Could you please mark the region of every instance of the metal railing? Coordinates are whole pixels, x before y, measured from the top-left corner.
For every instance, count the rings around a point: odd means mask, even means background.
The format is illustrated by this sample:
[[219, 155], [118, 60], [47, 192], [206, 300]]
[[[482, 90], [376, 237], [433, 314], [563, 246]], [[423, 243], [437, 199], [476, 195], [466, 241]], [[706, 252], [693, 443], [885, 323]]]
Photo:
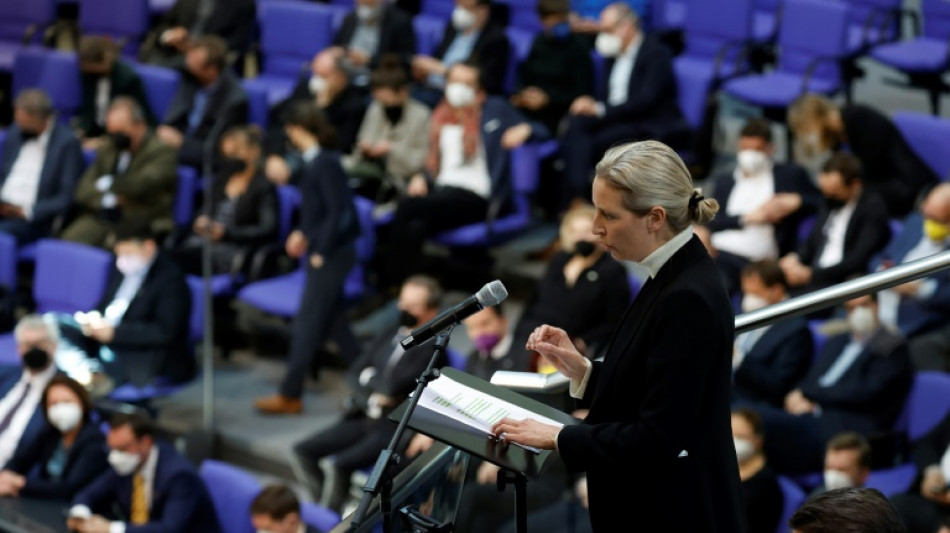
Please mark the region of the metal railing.
[[[748, 313], [735, 316], [735, 329], [737, 334], [769, 325], [784, 319], [809, 313], [837, 305], [848, 300], [876, 292], [927, 276], [950, 268], [950, 250], [897, 266], [794, 298]], [[570, 381], [561, 373], [541, 374], [522, 372], [498, 371], [492, 376], [491, 383], [520, 392], [541, 393], [558, 393], [567, 389]]]

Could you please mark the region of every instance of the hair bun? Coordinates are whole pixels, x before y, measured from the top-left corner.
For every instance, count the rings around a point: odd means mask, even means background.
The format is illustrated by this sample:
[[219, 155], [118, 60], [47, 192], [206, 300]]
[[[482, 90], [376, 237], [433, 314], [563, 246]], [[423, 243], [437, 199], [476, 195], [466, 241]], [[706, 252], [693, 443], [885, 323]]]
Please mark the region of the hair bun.
[[718, 201], [714, 198], [706, 198], [702, 193], [701, 189], [697, 188], [693, 192], [689, 200], [688, 209], [690, 217], [693, 222], [701, 225], [705, 225], [713, 219], [718, 212], [720, 208]]

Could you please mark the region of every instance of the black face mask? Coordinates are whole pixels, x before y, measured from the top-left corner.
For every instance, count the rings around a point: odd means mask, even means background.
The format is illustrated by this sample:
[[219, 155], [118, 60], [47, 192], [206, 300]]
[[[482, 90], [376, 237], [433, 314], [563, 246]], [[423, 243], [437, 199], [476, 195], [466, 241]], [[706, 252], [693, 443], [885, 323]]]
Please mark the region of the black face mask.
[[115, 148], [120, 151], [125, 151], [130, 149], [132, 142], [131, 138], [127, 134], [120, 132], [116, 132], [114, 133], [110, 133], [109, 135]]
[[395, 106], [384, 106], [383, 110], [390, 124], [394, 125], [401, 121], [404, 111], [404, 105], [397, 105]]
[[588, 257], [593, 254], [596, 248], [595, 243], [589, 241], [581, 240], [576, 243], [575, 248], [574, 254], [583, 257]]
[[417, 317], [416, 317], [407, 311], [403, 310], [400, 310], [399, 322], [401, 326], [405, 327], [410, 328], [416, 325], [418, 321]]
[[222, 156], [220, 164], [220, 169], [223, 175], [230, 177], [235, 174], [241, 173], [247, 169], [247, 164], [244, 160], [228, 156]]
[[21, 130], [20, 134], [21, 136], [21, 141], [24, 143], [38, 138], [41, 133], [33, 131], [25, 130]]
[[33, 347], [24, 354], [22, 358], [23, 364], [26, 368], [35, 371], [43, 370], [49, 365], [50, 359], [49, 353], [41, 348]]
[[837, 198], [833, 198], [825, 197], [824, 202], [827, 209], [831, 211], [839, 209], [843, 207], [846, 203], [845, 201]]

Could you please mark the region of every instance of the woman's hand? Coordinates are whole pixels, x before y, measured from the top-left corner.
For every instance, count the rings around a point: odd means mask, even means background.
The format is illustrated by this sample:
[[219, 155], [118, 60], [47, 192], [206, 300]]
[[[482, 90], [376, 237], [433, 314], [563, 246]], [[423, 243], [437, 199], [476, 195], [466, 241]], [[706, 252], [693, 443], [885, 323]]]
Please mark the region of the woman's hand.
[[303, 233], [299, 230], [294, 230], [289, 236], [286, 242], [285, 247], [286, 253], [293, 258], [299, 258], [306, 250], [307, 244], [307, 240]]
[[552, 450], [556, 449], [556, 438], [562, 427], [545, 424], [530, 418], [521, 421], [505, 418], [493, 425], [491, 432], [502, 441], [509, 441], [542, 449]]
[[583, 378], [587, 370], [587, 360], [576, 348], [571, 341], [567, 333], [562, 329], [546, 325], [542, 325], [534, 330], [530, 336], [526, 345], [526, 349], [538, 352], [543, 357], [560, 372], [572, 380]]

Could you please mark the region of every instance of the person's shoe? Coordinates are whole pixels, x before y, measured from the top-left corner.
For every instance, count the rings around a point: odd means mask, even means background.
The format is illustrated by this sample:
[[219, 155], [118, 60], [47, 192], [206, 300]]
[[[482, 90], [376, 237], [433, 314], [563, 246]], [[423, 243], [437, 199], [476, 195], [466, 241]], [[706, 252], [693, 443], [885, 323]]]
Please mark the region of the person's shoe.
[[302, 412], [302, 400], [291, 398], [278, 394], [271, 396], [257, 399], [254, 406], [263, 414], [271, 414], [294, 415]]

